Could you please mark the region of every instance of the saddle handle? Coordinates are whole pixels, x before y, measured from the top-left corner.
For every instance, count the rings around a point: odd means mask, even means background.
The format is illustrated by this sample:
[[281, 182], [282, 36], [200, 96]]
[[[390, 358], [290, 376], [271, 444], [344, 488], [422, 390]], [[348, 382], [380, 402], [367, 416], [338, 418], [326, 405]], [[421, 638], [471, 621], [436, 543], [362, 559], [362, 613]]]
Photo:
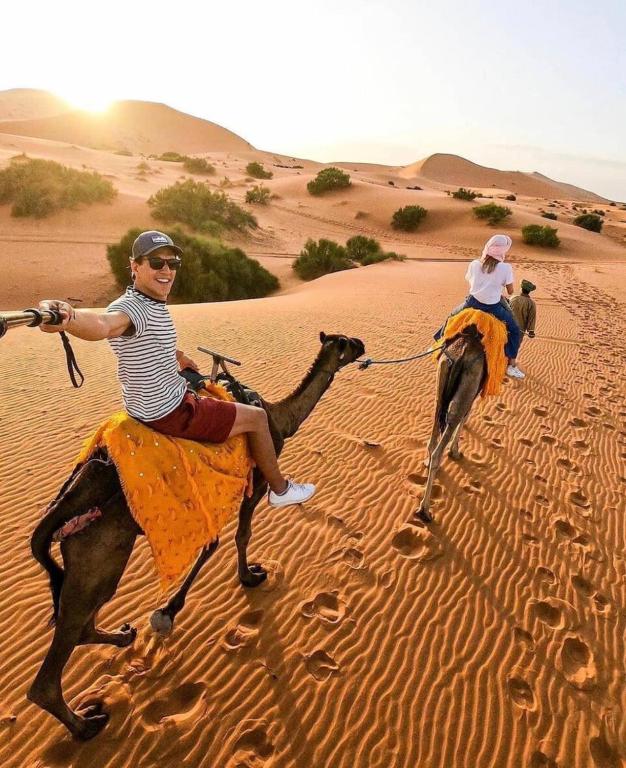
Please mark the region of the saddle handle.
[[237, 366], [241, 366], [241, 362], [220, 353], [207, 349], [208, 348], [198, 346], [197, 349], [202, 352], [211, 355], [213, 359], [213, 364], [211, 373], [209, 378], [214, 384], [216, 380], [220, 367], [228, 377], [231, 375], [226, 366], [226, 362]]

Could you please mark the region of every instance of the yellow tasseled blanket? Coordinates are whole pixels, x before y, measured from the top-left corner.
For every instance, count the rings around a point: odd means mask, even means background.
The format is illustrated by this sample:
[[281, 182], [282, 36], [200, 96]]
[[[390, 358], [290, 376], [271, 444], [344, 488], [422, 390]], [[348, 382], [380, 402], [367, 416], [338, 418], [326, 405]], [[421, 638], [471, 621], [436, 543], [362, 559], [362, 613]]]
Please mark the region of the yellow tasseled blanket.
[[507, 365], [507, 360], [504, 354], [504, 349], [507, 339], [507, 332], [506, 325], [492, 315], [475, 309], [466, 309], [448, 319], [443, 337], [434, 345], [434, 352], [446, 341], [458, 335], [468, 326], [474, 324], [482, 336], [482, 344], [485, 352], [487, 365], [487, 376], [481, 393], [482, 397], [499, 394]]
[[[171, 586], [190, 567], [200, 548], [215, 539], [225, 524], [234, 518], [238, 511], [246, 488], [252, 464], [245, 435], [238, 435], [221, 444], [200, 443], [190, 440], [167, 437], [145, 426], [122, 411], [108, 418], [86, 442], [77, 460], [79, 464], [85, 462], [98, 447], [105, 447], [116, 466], [130, 511], [148, 539], [163, 590]], [[225, 400], [233, 398], [221, 387], [207, 383], [206, 389], [198, 394]]]

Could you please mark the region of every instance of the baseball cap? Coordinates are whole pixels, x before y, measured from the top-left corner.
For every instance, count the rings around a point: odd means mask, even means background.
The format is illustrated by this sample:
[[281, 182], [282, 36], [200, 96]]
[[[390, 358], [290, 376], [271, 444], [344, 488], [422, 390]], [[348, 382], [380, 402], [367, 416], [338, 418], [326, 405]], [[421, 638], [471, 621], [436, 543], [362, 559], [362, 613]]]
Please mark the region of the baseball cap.
[[158, 231], [144, 231], [135, 240], [132, 247], [132, 259], [138, 259], [147, 256], [154, 251], [163, 247], [168, 247], [178, 256], [182, 255], [183, 251], [179, 246], [175, 245], [171, 238], [167, 235]]

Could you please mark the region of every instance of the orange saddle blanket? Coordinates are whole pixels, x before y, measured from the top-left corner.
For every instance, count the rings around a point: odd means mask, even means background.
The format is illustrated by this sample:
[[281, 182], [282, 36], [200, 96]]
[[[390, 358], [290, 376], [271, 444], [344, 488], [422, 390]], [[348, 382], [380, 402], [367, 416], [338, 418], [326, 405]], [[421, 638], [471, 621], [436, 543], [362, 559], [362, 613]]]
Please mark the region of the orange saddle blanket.
[[474, 309], [466, 309], [448, 319], [443, 337], [435, 343], [433, 351], [437, 352], [444, 342], [449, 340], [460, 334], [466, 328], [471, 325], [475, 325], [477, 329], [482, 335], [482, 345], [486, 355], [487, 375], [481, 393], [482, 397], [499, 394], [507, 365], [507, 359], [504, 354], [504, 350], [507, 340], [507, 330], [505, 324], [490, 314]]
[[[232, 437], [221, 445], [168, 437], [153, 430], [120, 411], [104, 421], [87, 441], [77, 459], [78, 464], [88, 460], [96, 449], [104, 447], [115, 464], [130, 512], [148, 539], [163, 591], [175, 583], [190, 567], [201, 548], [216, 538], [223, 527], [237, 515], [249, 480], [252, 463], [245, 434]], [[234, 399], [222, 387], [209, 384], [198, 394], [223, 399]]]

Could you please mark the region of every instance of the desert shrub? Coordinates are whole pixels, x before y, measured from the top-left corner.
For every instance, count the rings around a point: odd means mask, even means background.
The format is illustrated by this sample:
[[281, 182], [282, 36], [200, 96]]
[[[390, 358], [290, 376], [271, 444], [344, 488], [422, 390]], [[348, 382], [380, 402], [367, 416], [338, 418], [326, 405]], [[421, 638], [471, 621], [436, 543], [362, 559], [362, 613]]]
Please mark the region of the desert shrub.
[[117, 191], [111, 182], [96, 172], [80, 171], [64, 166], [54, 161], [38, 159], [25, 159], [19, 156], [10, 162], [9, 166], [0, 172], [0, 204], [13, 203], [11, 212], [12, 216], [42, 218], [63, 208], [74, 208], [81, 203], [110, 202], [116, 197]]
[[368, 218], [370, 214], [368, 212], [359, 210], [360, 211], [357, 211], [354, 218], [359, 219]]
[[174, 162], [185, 162], [186, 156], [174, 151], [168, 151], [163, 153], [155, 159], [163, 161]]
[[600, 209], [595, 209], [594, 208], [593, 213], [600, 216], [605, 216], [605, 211]]
[[601, 232], [603, 224], [602, 218], [598, 215], [594, 213], [585, 213], [576, 217], [573, 222], [575, 225], [594, 232]]
[[151, 166], [145, 161], [141, 161], [136, 167], [139, 172], [143, 172], [145, 173], [150, 171], [151, 170]]
[[334, 167], [330, 167], [322, 170], [318, 173], [315, 179], [308, 182], [307, 189], [311, 195], [318, 195], [328, 191], [346, 188], [351, 185], [350, 176], [338, 168]]
[[224, 192], [213, 192], [207, 183], [191, 179], [187, 179], [165, 188], [161, 189], [148, 199], [148, 204], [151, 209], [153, 217], [167, 223], [179, 222], [199, 232], [217, 236], [224, 228], [242, 231], [249, 227], [253, 228], [258, 225], [254, 216], [231, 200]]
[[472, 201], [479, 196], [478, 193], [460, 186], [456, 191], [451, 194], [456, 199], [468, 201]]
[[557, 235], [557, 229], [547, 225], [543, 226], [532, 224], [522, 227], [522, 235], [524, 242], [530, 245], [536, 245], [546, 247], [557, 248], [560, 244], [560, 240]]
[[395, 186], [395, 182], [393, 180], [389, 180], [388, 183], [388, 185], [393, 186]]
[[130, 150], [122, 148], [115, 151], [116, 156], [117, 155], [126, 156], [133, 156], [133, 154]]
[[516, 195], [512, 194], [510, 194], [505, 197], [505, 199], [508, 201], [516, 201]]
[[408, 231], [413, 231], [418, 227], [421, 222], [427, 215], [427, 210], [420, 206], [410, 205], [397, 210], [393, 215], [391, 224], [393, 228]]
[[541, 215], [544, 218], [552, 220], [557, 220], [557, 214], [550, 212], [542, 212]]
[[327, 274], [353, 268], [354, 265], [349, 257], [345, 248], [335, 242], [323, 238], [316, 242], [311, 239], [307, 241], [298, 258], [293, 263], [292, 267], [302, 280], [312, 280]]
[[250, 162], [246, 167], [246, 171], [247, 175], [252, 177], [258, 179], [264, 180], [273, 178], [273, 173], [270, 171], [266, 171], [264, 167], [261, 163], [254, 161], [256, 162]]
[[496, 225], [500, 223], [509, 216], [512, 214], [510, 208], [504, 206], [500, 206], [494, 203], [490, 203], [484, 205], [478, 206], [473, 209], [474, 214], [478, 219], [486, 220], [491, 225]]
[[247, 191], [245, 199], [247, 203], [267, 205], [271, 196], [271, 190], [263, 185], [257, 185]]
[[[260, 265], [257, 261], [248, 257], [241, 249], [229, 247], [214, 239], [187, 235], [178, 229], [167, 232], [183, 250], [183, 266], [178, 272], [171, 293], [172, 298], [182, 303], [192, 303], [214, 301], [224, 301], [263, 297], [280, 287], [277, 278]], [[120, 286], [127, 286], [129, 279], [129, 258], [134, 240], [141, 231], [133, 228], [117, 243], [107, 247], [107, 257], [115, 278]]]
[[407, 186], [406, 189], [411, 190], [416, 190], [420, 191], [423, 189], [419, 186], [416, 185], [412, 186]]
[[183, 162], [183, 166], [186, 171], [193, 174], [204, 175], [211, 175], [215, 174], [215, 167], [204, 158], [201, 158], [186, 156]]
[[349, 238], [346, 244], [346, 250], [348, 257], [364, 266], [390, 259], [399, 260], [405, 259], [394, 252], [386, 252], [381, 248], [380, 244], [377, 240], [360, 235]]

